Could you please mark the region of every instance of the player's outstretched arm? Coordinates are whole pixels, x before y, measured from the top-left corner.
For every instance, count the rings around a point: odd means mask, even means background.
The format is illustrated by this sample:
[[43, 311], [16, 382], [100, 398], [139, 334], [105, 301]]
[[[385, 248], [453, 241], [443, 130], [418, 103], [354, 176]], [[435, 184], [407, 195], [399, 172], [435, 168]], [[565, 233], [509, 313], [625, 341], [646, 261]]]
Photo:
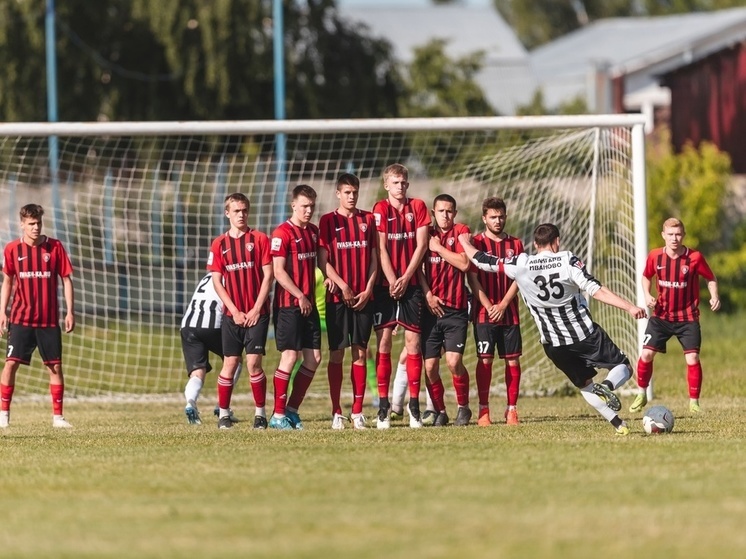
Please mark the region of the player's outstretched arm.
[[478, 251], [470, 242], [470, 234], [466, 233], [462, 233], [458, 238], [467, 256], [479, 269], [490, 272], [497, 272], [499, 269], [500, 258], [486, 254], [482, 251]]
[[639, 319], [646, 318], [647, 315], [645, 309], [637, 306], [619, 296], [607, 288], [602, 285], [593, 295], [594, 299], [604, 303], [621, 309], [629, 313], [634, 318]]

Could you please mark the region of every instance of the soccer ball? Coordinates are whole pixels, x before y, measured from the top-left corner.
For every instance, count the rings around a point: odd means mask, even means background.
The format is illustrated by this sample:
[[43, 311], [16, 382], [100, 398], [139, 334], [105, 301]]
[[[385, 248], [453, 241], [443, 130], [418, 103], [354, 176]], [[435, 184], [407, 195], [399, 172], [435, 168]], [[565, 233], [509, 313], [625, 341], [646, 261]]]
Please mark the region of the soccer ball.
[[673, 430], [675, 419], [673, 414], [669, 409], [662, 405], [654, 406], [647, 410], [642, 420], [643, 428], [647, 434], [669, 433]]

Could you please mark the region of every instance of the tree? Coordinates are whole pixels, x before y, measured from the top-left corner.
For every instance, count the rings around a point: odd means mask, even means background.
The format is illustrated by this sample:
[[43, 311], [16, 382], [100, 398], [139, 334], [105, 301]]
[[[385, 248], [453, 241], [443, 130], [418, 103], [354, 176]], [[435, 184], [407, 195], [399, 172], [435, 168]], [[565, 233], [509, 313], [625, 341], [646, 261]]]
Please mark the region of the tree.
[[[271, 0], [110, 0], [103, 2], [68, 0], [57, 3], [57, 58], [60, 120], [92, 120], [257, 119], [274, 117], [274, 99]], [[361, 26], [348, 24], [339, 17], [334, 0], [284, 0], [287, 118], [381, 116], [396, 116], [397, 80], [389, 44], [369, 36]], [[44, 0], [0, 0], [0, 54], [5, 62], [0, 69], [0, 120], [46, 120]]]
[[414, 59], [402, 72], [404, 93], [400, 99], [399, 111], [402, 116], [420, 117], [483, 116], [495, 114], [479, 85], [475, 82], [475, 77], [483, 65], [484, 53], [480, 51], [452, 60], [445, 51], [448, 42], [441, 39], [435, 39], [416, 49]]
[[[425, 117], [490, 116], [495, 114], [474, 78], [483, 65], [484, 52], [476, 52], [457, 59], [450, 58], [445, 52], [447, 41], [440, 39], [435, 39], [415, 50], [414, 60], [401, 71], [404, 91], [399, 103], [399, 113], [406, 117]], [[421, 162], [436, 161], [449, 161], [452, 167], [442, 169], [444, 174], [463, 163], [460, 159], [462, 141], [457, 133], [442, 132], [437, 134], [415, 134], [411, 139], [412, 156]]]
[[696, 11], [706, 11], [744, 5], [742, 0], [553, 0], [493, 0], [497, 10], [514, 29], [519, 39], [528, 49], [532, 49], [586, 25], [601, 18], [653, 15], [666, 15]]
[[730, 159], [726, 153], [719, 151], [715, 145], [709, 142], [703, 142], [696, 148], [688, 143], [678, 155], [671, 150], [667, 131], [659, 130], [660, 139], [650, 145], [647, 158], [648, 234], [651, 246], [659, 246], [661, 225], [669, 217], [678, 217], [684, 222], [687, 230], [687, 243], [707, 253], [711, 253], [729, 249], [730, 235], [725, 233], [733, 229], [733, 225], [727, 223], [724, 212], [728, 181], [732, 171]]

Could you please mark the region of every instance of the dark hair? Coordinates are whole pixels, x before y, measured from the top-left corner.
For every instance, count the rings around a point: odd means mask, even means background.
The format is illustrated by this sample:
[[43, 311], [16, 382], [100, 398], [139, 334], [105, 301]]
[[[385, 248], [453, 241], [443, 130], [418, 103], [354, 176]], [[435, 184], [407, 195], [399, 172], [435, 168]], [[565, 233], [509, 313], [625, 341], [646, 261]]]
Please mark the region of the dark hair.
[[339, 190], [342, 186], [347, 185], [352, 186], [353, 188], [360, 189], [360, 183], [359, 178], [355, 175], [351, 173], [342, 173], [337, 180], [336, 190]]
[[452, 204], [455, 211], [457, 208], [457, 204], [455, 199], [451, 195], [447, 194], [438, 194], [433, 201], [433, 209], [438, 201], [444, 201]]
[[42, 206], [34, 203], [25, 205], [21, 208], [19, 213], [21, 220], [28, 218], [37, 219], [41, 219], [44, 214], [44, 210]]
[[300, 196], [304, 196], [310, 200], [315, 201], [317, 197], [317, 193], [311, 186], [304, 184], [300, 184], [295, 187], [292, 192], [292, 199], [295, 200]]
[[226, 211], [228, 211], [230, 203], [233, 202], [244, 203], [249, 210], [250, 208], [250, 202], [247, 196], [242, 193], [233, 193], [225, 197], [224, 206]]
[[483, 200], [482, 207], [482, 216], [486, 215], [487, 211], [491, 209], [494, 210], [503, 210], [503, 212], [507, 212], [506, 204], [502, 198], [496, 197], [489, 197]]
[[555, 240], [561, 236], [558, 228], [556, 225], [549, 223], [538, 225], [534, 231], [534, 243], [539, 247], [544, 247], [550, 245]]

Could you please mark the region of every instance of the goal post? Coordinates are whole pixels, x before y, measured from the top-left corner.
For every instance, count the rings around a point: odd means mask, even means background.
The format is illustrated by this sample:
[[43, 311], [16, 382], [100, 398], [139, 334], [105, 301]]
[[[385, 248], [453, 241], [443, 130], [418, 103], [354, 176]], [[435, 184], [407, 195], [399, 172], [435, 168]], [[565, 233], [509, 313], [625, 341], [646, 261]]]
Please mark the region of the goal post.
[[[0, 240], [4, 244], [20, 235], [18, 210], [31, 201], [45, 206], [45, 233], [63, 240], [73, 262], [78, 325], [74, 333], [63, 338], [66, 385], [71, 396], [180, 393], [186, 380], [178, 330], [183, 310], [204, 270], [211, 239], [229, 226], [223, 215], [223, 198], [232, 191], [244, 192], [252, 202], [250, 224], [269, 234], [289, 213], [289, 193], [296, 184], [311, 184], [319, 194], [315, 219], [336, 207], [335, 180], [342, 172], [354, 172], [361, 180], [359, 207], [368, 209], [382, 196], [381, 171], [388, 163], [401, 162], [410, 169], [410, 196], [424, 199], [429, 207], [437, 194], [449, 193], [458, 201], [458, 221], [468, 224], [474, 233], [481, 230], [481, 201], [488, 196], [504, 197], [509, 210], [506, 231], [522, 239], [529, 250], [535, 225], [551, 220], [561, 228], [563, 247], [578, 254], [601, 282], [628, 299], [644, 303], [639, 280], [647, 253], [645, 188], [644, 119], [643, 115], [581, 115], [565, 116], [352, 120], [38, 123], [0, 123]], [[568, 386], [565, 379], [544, 357], [530, 316], [521, 303], [524, 344], [522, 391], [551, 394]], [[639, 351], [644, 326], [619, 310], [590, 302], [594, 317], [633, 360]], [[28, 371], [18, 376], [19, 392], [45, 393], [48, 382], [37, 354]], [[471, 334], [465, 355], [466, 368], [473, 373], [476, 358]], [[276, 160], [276, 136], [283, 134], [285, 161]], [[271, 354], [264, 364], [269, 374], [276, 365]], [[311, 389], [323, 393], [322, 374]]]

